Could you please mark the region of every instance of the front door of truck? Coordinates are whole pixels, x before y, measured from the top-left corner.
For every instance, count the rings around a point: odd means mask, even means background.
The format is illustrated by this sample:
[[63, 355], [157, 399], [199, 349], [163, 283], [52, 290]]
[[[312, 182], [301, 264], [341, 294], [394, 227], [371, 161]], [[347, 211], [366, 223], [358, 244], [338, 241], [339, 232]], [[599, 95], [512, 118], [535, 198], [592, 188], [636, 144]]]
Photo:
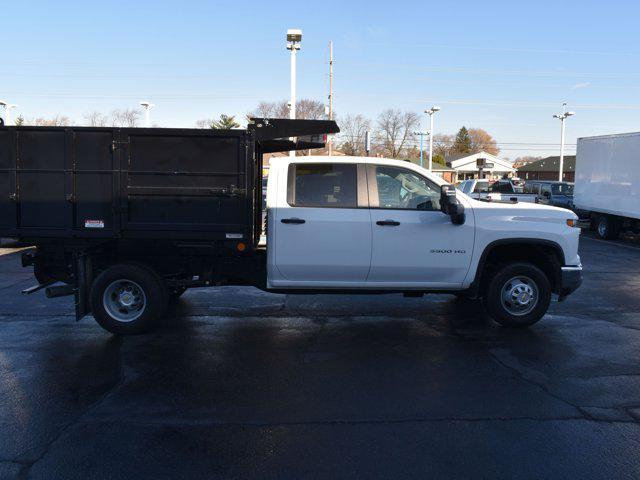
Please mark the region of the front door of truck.
[[367, 280], [368, 286], [384, 288], [458, 288], [466, 276], [470, 264], [474, 240], [474, 216], [468, 211], [464, 225], [453, 225], [449, 216], [440, 211], [440, 187], [412, 170], [394, 166], [378, 165], [368, 165], [367, 172], [371, 208], [372, 240], [371, 268]]
[[367, 207], [364, 165], [341, 163], [301, 163], [289, 164], [286, 179], [278, 179], [287, 183], [286, 201], [283, 197], [276, 210], [275, 221], [275, 235], [268, 238], [275, 240], [275, 265], [284, 282], [290, 282], [317, 287], [342, 286], [346, 287], [364, 284], [370, 266], [371, 246], [371, 227], [370, 214]]

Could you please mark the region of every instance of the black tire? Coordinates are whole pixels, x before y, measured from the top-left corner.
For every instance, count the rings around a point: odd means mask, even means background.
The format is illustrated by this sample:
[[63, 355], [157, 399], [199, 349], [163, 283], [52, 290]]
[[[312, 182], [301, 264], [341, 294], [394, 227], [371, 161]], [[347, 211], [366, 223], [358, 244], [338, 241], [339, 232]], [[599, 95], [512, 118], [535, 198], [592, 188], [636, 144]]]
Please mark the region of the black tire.
[[[151, 270], [141, 265], [135, 264], [118, 264], [107, 269], [98, 276], [93, 283], [90, 296], [92, 312], [96, 320], [100, 326], [111, 333], [125, 335], [146, 333], [158, 326], [166, 307], [166, 292], [161, 279]], [[134, 298], [132, 312], [129, 319], [119, 318], [115, 315], [127, 316], [125, 306], [119, 313], [116, 306], [119, 297], [116, 292], [120, 286], [124, 287], [120, 290], [124, 295], [124, 291], [128, 286], [134, 289], [126, 299]], [[110, 297], [108, 291], [113, 292]]]
[[[487, 311], [492, 318], [502, 326], [520, 328], [527, 327], [539, 321], [546, 314], [551, 298], [551, 284], [546, 275], [537, 267], [528, 263], [517, 263], [504, 266], [497, 271], [489, 283], [483, 299]], [[514, 293], [516, 287], [522, 286], [526, 290], [527, 286], [537, 292], [537, 300], [528, 312], [525, 308], [517, 313], [513, 313], [517, 308], [518, 303], [503, 302], [503, 289]], [[513, 282], [514, 279], [520, 279]]]
[[619, 237], [620, 230], [619, 224], [615, 219], [610, 216], [606, 215], [602, 215], [597, 218], [596, 230], [599, 236], [603, 239], [615, 239]]

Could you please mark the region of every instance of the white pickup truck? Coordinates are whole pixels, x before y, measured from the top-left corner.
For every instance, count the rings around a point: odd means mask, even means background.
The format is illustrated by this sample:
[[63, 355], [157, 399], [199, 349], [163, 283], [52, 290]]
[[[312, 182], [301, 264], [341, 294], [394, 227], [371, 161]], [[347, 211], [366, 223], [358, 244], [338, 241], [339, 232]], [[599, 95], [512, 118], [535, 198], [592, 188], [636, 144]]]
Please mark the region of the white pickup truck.
[[523, 184], [522, 180], [499, 180], [493, 183], [488, 180], [482, 179], [468, 179], [460, 183], [457, 188], [471, 198], [479, 200], [503, 202], [532, 202], [537, 203], [537, 196], [529, 193], [524, 193]]
[[562, 300], [582, 283], [582, 269], [578, 252], [579, 230], [576, 215], [568, 210], [529, 203], [506, 204], [476, 201], [456, 190], [438, 177], [413, 163], [375, 158], [345, 157], [290, 157], [271, 160], [267, 193], [267, 290], [288, 291], [313, 291], [432, 292], [449, 293], [482, 299], [490, 315], [501, 324], [509, 326], [529, 326], [545, 315], [553, 292]]

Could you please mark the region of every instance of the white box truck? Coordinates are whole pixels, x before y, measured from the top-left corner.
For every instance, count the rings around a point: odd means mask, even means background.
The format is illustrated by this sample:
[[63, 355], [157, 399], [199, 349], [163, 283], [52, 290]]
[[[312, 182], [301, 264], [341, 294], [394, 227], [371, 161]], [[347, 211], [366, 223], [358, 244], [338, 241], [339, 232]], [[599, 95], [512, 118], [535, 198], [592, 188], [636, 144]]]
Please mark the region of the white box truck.
[[574, 196], [574, 202], [577, 210], [589, 215], [592, 229], [597, 231], [600, 237], [607, 239], [616, 238], [623, 231], [640, 232], [640, 132], [579, 138], [577, 146], [576, 174]]

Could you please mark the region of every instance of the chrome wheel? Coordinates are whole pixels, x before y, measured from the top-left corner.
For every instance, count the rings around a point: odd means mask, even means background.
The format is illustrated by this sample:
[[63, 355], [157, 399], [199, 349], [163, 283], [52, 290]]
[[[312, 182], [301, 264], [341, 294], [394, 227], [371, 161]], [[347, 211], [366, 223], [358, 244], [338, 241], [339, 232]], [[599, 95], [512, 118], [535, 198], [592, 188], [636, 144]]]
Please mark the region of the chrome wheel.
[[518, 276], [510, 279], [503, 286], [501, 292], [501, 302], [503, 307], [509, 314], [517, 316], [522, 316], [531, 312], [537, 305], [539, 296], [538, 287], [534, 281], [530, 278], [525, 276]]
[[605, 217], [601, 217], [598, 222], [597, 229], [598, 233], [601, 238], [606, 238], [608, 233], [608, 229], [607, 220]]
[[103, 304], [104, 308], [111, 317], [119, 322], [127, 323], [135, 320], [141, 316], [145, 309], [146, 303], [146, 296], [142, 288], [137, 283], [130, 280], [123, 279], [112, 282], [105, 290], [103, 296]]

